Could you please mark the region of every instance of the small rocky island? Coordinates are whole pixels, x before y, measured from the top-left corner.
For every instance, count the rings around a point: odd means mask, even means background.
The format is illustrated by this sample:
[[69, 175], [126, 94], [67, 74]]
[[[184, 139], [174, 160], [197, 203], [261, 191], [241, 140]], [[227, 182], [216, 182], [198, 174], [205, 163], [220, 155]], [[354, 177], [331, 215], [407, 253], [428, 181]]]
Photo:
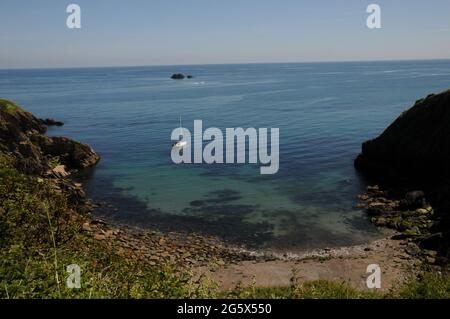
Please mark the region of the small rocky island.
[[360, 198], [366, 203], [369, 214], [377, 225], [390, 227], [402, 232], [404, 236], [412, 237], [425, 248], [438, 250], [441, 254], [444, 261], [448, 258], [450, 233], [450, 90], [437, 94], [432, 94], [423, 99], [417, 101], [413, 107], [403, 113], [376, 139], [365, 142], [362, 147], [362, 153], [355, 159], [355, 166], [374, 183], [383, 185], [369, 188], [367, 193]]
[[184, 80], [185, 78], [189, 79], [191, 79], [194, 77], [191, 75], [185, 75], [181, 73], [176, 73], [171, 76], [171, 79], [176, 80]]

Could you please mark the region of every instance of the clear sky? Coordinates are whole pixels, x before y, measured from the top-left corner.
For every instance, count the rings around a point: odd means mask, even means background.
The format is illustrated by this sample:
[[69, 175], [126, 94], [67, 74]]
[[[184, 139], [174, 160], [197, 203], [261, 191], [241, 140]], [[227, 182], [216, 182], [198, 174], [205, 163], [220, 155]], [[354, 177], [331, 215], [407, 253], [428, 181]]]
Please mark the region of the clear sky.
[[[450, 0], [371, 0], [142, 0], [38, 0], [0, 0], [0, 68], [58, 67], [179, 64], [333, 61], [450, 58]], [[378, 3], [382, 9], [382, 30], [369, 30], [366, 25], [366, 6], [371, 3]], [[82, 11], [82, 30], [71, 30], [66, 27], [66, 6], [71, 3], [80, 4]]]

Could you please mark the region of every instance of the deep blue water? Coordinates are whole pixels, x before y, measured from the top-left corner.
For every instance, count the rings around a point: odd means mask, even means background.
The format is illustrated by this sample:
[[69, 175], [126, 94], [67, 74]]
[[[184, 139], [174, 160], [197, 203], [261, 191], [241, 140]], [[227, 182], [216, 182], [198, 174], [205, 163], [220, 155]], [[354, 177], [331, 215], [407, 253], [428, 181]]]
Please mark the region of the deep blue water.
[[[48, 134], [68, 136], [92, 145], [102, 156], [101, 164], [84, 177], [91, 197], [103, 203], [97, 213], [128, 223], [149, 227], [201, 232], [216, 235], [233, 242], [259, 247], [293, 250], [360, 243], [380, 235], [361, 211], [353, 209], [356, 195], [366, 186], [352, 166], [363, 141], [375, 137], [403, 111], [421, 97], [450, 87], [450, 61], [413, 61], [403, 62], [280, 64], [106, 68], [43, 70], [0, 70], [0, 96], [13, 100], [40, 117], [51, 117], [66, 122], [64, 128], [52, 128]], [[173, 165], [170, 156], [170, 132], [178, 126], [179, 115], [183, 116], [183, 126], [192, 129], [194, 119], [202, 119], [205, 127], [217, 127], [224, 130], [228, 127], [276, 127], [280, 129], [280, 172], [273, 176], [260, 176], [259, 166], [243, 165]], [[193, 80], [173, 81], [168, 78], [177, 71], [195, 75]]]

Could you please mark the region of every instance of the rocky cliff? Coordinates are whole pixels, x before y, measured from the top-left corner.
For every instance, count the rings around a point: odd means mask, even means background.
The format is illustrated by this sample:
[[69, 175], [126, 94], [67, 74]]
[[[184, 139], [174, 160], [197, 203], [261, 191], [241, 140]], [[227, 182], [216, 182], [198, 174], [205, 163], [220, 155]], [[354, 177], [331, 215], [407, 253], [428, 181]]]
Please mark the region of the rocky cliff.
[[433, 94], [416, 102], [414, 106], [403, 113], [378, 137], [363, 144], [361, 153], [355, 161], [356, 168], [372, 179], [385, 185], [398, 193], [419, 190], [424, 191], [427, 198], [436, 210], [435, 223], [433, 238], [442, 239], [436, 246], [449, 248], [450, 228], [450, 90], [437, 94]]
[[362, 152], [355, 161], [356, 167], [369, 174], [388, 179], [400, 179], [405, 181], [424, 184], [445, 182], [449, 180], [450, 174], [450, 90], [430, 96], [416, 102], [414, 106], [405, 112], [377, 138], [363, 143]]
[[0, 99], [0, 155], [5, 155], [13, 159], [15, 168], [24, 174], [42, 177], [52, 181], [54, 188], [67, 194], [70, 201], [75, 204], [86, 204], [86, 197], [81, 184], [76, 183], [67, 177], [74, 171], [93, 166], [100, 160], [100, 156], [88, 145], [63, 137], [52, 137], [45, 135], [49, 123], [62, 123], [37, 118], [11, 101]]
[[69, 171], [72, 170], [86, 168], [95, 165], [100, 159], [99, 155], [89, 146], [64, 137], [51, 137], [46, 135], [48, 120], [42, 120], [35, 117], [30, 113], [24, 110], [13, 102], [6, 100], [0, 99], [0, 153], [11, 155], [15, 158], [17, 168], [21, 171], [27, 174], [38, 175], [44, 175], [50, 171], [56, 166], [62, 166]]

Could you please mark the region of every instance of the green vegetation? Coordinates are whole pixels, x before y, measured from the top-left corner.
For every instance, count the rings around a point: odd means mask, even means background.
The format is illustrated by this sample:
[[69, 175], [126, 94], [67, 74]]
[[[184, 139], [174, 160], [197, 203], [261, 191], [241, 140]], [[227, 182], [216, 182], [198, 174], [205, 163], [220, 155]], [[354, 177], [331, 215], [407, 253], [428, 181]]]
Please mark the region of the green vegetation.
[[[119, 256], [102, 244], [92, 239], [81, 231], [81, 226], [85, 216], [72, 208], [64, 194], [58, 193], [50, 182], [43, 179], [26, 176], [14, 169], [10, 158], [2, 156], [0, 162], [0, 298], [178, 298], [185, 297], [192, 298], [207, 297], [211, 295], [209, 285], [203, 281], [191, 282], [189, 273], [179, 273], [169, 265], [156, 268], [148, 267], [136, 260]], [[77, 264], [82, 268], [82, 289], [67, 289], [66, 284], [67, 273], [65, 267], [72, 264]]]
[[337, 283], [320, 280], [318, 281], [292, 284], [290, 287], [280, 288], [262, 288], [254, 287], [235, 290], [227, 293], [224, 297], [244, 298], [255, 299], [263, 298], [274, 299], [370, 299], [381, 298], [385, 297], [381, 294], [370, 292], [364, 292], [353, 289], [347, 282]]
[[[88, 217], [84, 212], [72, 206], [64, 194], [57, 191], [51, 181], [45, 179], [23, 175], [15, 169], [12, 158], [0, 155], [0, 298], [217, 298], [335, 298], [339, 299], [370, 298], [450, 298], [450, 275], [429, 274], [417, 281], [413, 281], [388, 294], [361, 292], [351, 288], [347, 283], [335, 283], [320, 281], [300, 284], [293, 282], [289, 288], [240, 288], [224, 293], [219, 293], [214, 284], [202, 279], [192, 281], [190, 272], [181, 272], [170, 265], [148, 266], [140, 261], [118, 255], [115, 250], [107, 247], [104, 243], [95, 240], [81, 230], [81, 226]], [[66, 285], [66, 266], [77, 263], [82, 269], [82, 289], [68, 289]]]
[[400, 298], [417, 299], [446, 299], [450, 298], [450, 274], [430, 273], [426, 273], [417, 281], [411, 281], [403, 286], [399, 290], [395, 295]]
[[60, 157], [58, 156], [53, 156], [55, 157], [51, 157], [48, 161], [48, 164], [51, 169], [55, 169], [57, 166], [61, 165]]
[[359, 291], [351, 287], [348, 283], [344, 282], [339, 283], [320, 280], [316, 281], [299, 284], [294, 284], [290, 287], [281, 288], [261, 288], [255, 287], [239, 289], [222, 294], [221, 297], [228, 298], [242, 298], [257, 299], [261, 298], [276, 299], [450, 299], [450, 275], [432, 272], [424, 274], [420, 279], [412, 280], [402, 285], [396, 290], [385, 293], [363, 291]]
[[15, 110], [18, 109], [18, 106], [14, 103], [8, 100], [2, 99], [0, 99], [0, 111], [3, 111], [10, 112]]

